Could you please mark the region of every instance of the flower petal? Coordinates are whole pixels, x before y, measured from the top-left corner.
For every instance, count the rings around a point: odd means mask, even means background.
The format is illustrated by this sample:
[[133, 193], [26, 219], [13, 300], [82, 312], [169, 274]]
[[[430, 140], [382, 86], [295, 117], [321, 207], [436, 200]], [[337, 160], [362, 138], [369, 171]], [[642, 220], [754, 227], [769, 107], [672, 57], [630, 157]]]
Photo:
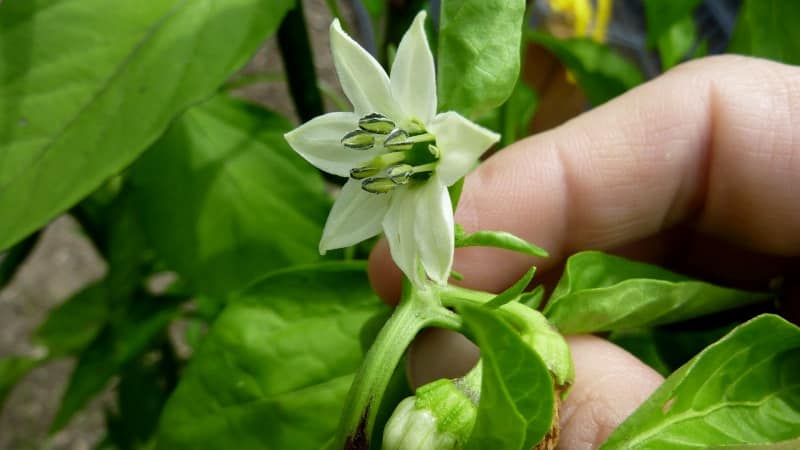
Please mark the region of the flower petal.
[[454, 246], [454, 215], [448, 190], [436, 174], [418, 189], [415, 205], [415, 216], [414, 232], [417, 245], [420, 250], [421, 262], [428, 276], [434, 281], [440, 284], [446, 284], [452, 269]]
[[399, 189], [393, 193], [392, 201], [383, 221], [383, 229], [390, 248], [391, 255], [395, 263], [416, 286], [422, 286], [426, 283], [419, 269], [419, 261], [420, 257], [416, 241], [414, 237], [414, 226], [416, 211], [416, 198], [415, 191], [410, 189]]
[[324, 254], [328, 250], [351, 246], [376, 235], [381, 231], [383, 219], [389, 207], [390, 199], [392, 194], [371, 194], [361, 189], [361, 181], [350, 179], [345, 184], [328, 217], [319, 246], [320, 253]]
[[426, 13], [423, 11], [418, 14], [400, 42], [391, 70], [391, 88], [394, 98], [404, 110], [406, 116], [418, 119], [423, 123], [428, 123], [436, 112], [437, 100], [435, 72], [433, 56], [429, 47], [424, 27]]
[[358, 115], [348, 112], [333, 112], [315, 118], [284, 135], [290, 146], [305, 159], [315, 166], [329, 173], [349, 178], [350, 169], [359, 166], [373, 158], [382, 151], [377, 148], [365, 151], [349, 149], [342, 145], [341, 140], [345, 134], [358, 128]]
[[481, 155], [500, 139], [500, 135], [478, 125], [472, 122], [455, 112], [450, 111], [436, 115], [428, 125], [428, 129], [436, 136], [436, 142], [442, 154], [437, 171], [445, 185], [450, 186], [470, 171]]
[[368, 52], [343, 31], [338, 20], [334, 20], [330, 28], [330, 39], [333, 58], [337, 74], [344, 92], [352, 104], [356, 113], [359, 117], [372, 113], [381, 113], [391, 118], [399, 117], [397, 107], [392, 97], [389, 79], [382, 67]]

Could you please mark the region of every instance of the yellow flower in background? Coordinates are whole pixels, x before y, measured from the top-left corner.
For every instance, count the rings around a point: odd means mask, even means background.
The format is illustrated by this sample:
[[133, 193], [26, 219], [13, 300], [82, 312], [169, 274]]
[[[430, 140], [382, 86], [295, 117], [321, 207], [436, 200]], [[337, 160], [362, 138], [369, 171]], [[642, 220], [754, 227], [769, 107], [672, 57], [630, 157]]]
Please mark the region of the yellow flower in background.
[[574, 37], [589, 37], [598, 42], [604, 42], [606, 38], [606, 34], [612, 10], [613, 0], [596, 0], [596, 8], [591, 0], [548, 0], [548, 4], [552, 11], [565, 17], [572, 25]]

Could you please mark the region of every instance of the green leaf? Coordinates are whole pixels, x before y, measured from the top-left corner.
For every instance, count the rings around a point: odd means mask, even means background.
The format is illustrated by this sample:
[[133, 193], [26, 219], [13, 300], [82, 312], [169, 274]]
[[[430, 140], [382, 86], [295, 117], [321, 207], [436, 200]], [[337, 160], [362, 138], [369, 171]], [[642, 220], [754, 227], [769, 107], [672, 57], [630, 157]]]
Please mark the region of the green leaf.
[[80, 352], [88, 346], [96, 337], [105, 325], [108, 314], [108, 292], [104, 281], [100, 281], [83, 289], [52, 310], [34, 334], [33, 339], [38, 343], [47, 347], [49, 356], [63, 356]]
[[489, 449], [493, 448], [515, 450], [529, 449], [543, 439], [550, 429], [553, 421], [555, 400], [553, 382], [548, 369], [537, 353], [524, 343], [514, 330], [489, 309], [464, 305], [459, 311], [481, 351], [483, 366], [480, 401], [478, 405], [478, 416], [465, 450]]
[[159, 448], [167, 450], [196, 449], [317, 449], [322, 447], [335, 431], [347, 392], [365, 351], [386, 316], [387, 310], [372, 293], [362, 263], [331, 263], [279, 272], [261, 280], [229, 303], [204, 340], [164, 411], [158, 434]]
[[147, 298], [133, 302], [125, 315], [125, 320], [118, 323], [109, 323], [81, 355], [64, 394], [59, 409], [51, 426], [51, 431], [57, 431], [67, 424], [72, 415], [80, 409], [95, 395], [102, 390], [110, 378], [119, 372], [127, 363], [140, 356], [163, 331], [176, 314], [179, 303], [163, 299]]
[[576, 38], [561, 40], [547, 34], [536, 32], [528, 32], [527, 37], [551, 51], [571, 72], [575, 77], [579, 85], [593, 105], [597, 106], [621, 94], [643, 82], [644, 77], [639, 69], [632, 63], [607, 46], [587, 38]]
[[531, 282], [536, 271], [536, 267], [533, 266], [516, 282], [510, 287], [498, 295], [486, 304], [487, 307], [492, 308], [497, 308], [518, 298]]
[[769, 443], [797, 440], [800, 434], [800, 329], [775, 315], [762, 315], [738, 327], [722, 339], [709, 347], [667, 379], [661, 387], [614, 432], [601, 449], [607, 450], [636, 448], [665, 450], [693, 448], [719, 448], [726, 445], [749, 444], [761, 444], [770, 449]]
[[468, 117], [472, 117], [500, 105], [509, 97], [516, 83], [520, 69], [521, 35], [526, 2], [522, 0], [442, 0], [438, 52], [438, 83], [439, 111], [454, 110]]
[[318, 244], [330, 201], [319, 173], [294, 153], [285, 141], [282, 135], [292, 127], [284, 118], [260, 107], [226, 97], [218, 97], [187, 111], [151, 149], [143, 155], [132, 170], [133, 187], [143, 226], [154, 247], [167, 263], [204, 293], [222, 299], [269, 271], [291, 265], [312, 262], [319, 258]]
[[502, 110], [502, 114], [501, 147], [505, 147], [515, 142], [528, 135], [528, 130], [539, 103], [539, 99], [537, 93], [520, 78], [517, 82], [511, 95], [506, 102]]
[[461, 225], [455, 224], [455, 247], [483, 246], [501, 248], [525, 254], [542, 257], [550, 256], [545, 250], [526, 241], [510, 233], [501, 231], [480, 231], [469, 234], [466, 233]]
[[691, 17], [692, 12], [703, 0], [644, 0], [647, 30], [647, 38], [648, 46], [652, 47], [657, 44], [662, 37], [670, 32], [676, 23]]
[[800, 29], [797, 25], [800, 21], [800, 3], [795, 1], [777, 0], [745, 0], [741, 8], [730, 46], [729, 52], [761, 57], [796, 65], [800, 64]]
[[697, 39], [697, 31], [691, 14], [676, 22], [669, 28], [667, 32], [660, 36], [657, 43], [662, 66], [662, 70], [667, 70], [683, 60], [694, 46]]
[[174, 116], [190, 105], [206, 97], [251, 56], [265, 38], [274, 32], [286, 10], [294, 3], [290, 0], [151, 0], [144, 6], [140, 0], [31, 1], [27, 0], [7, 0], [0, 5], [0, 138], [0, 206], [5, 218], [0, 223], [0, 249], [6, 248], [72, 205], [131, 162], [163, 132]]
[[585, 333], [643, 327], [680, 321], [768, 299], [770, 295], [721, 287], [691, 279], [658, 267], [594, 251], [576, 253], [568, 259], [563, 275], [552, 295], [544, 313], [564, 334]]
[[26, 375], [42, 363], [44, 359], [24, 356], [9, 356], [0, 358], [0, 411], [2, 411], [2, 407], [8, 395], [16, 384]]
[[534, 310], [538, 310], [544, 298], [545, 293], [545, 289], [544, 285], [537, 285], [533, 290], [529, 292], [522, 295], [519, 300], [520, 303]]

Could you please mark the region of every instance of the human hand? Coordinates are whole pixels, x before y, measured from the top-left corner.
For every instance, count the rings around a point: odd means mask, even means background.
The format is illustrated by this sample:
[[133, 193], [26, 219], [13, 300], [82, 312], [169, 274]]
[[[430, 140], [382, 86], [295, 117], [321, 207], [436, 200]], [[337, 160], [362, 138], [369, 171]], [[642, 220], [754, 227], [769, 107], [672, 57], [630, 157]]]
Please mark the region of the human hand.
[[[467, 178], [455, 221], [469, 230], [506, 230], [549, 250], [552, 258], [539, 260], [488, 248], [457, 249], [454, 269], [464, 275], [463, 286], [497, 292], [512, 284], [532, 263], [538, 265], [541, 280], [552, 276], [566, 256], [584, 249], [600, 249], [651, 262], [665, 263], [703, 272], [703, 276], [748, 287], [788, 270], [800, 251], [800, 68], [750, 58], [722, 56], [685, 64], [646, 84], [555, 129], [523, 140], [493, 156]], [[596, 448], [662, 381], [660, 375], [617, 346], [593, 336], [569, 336], [577, 376], [571, 394], [561, 408], [561, 449]], [[418, 385], [439, 377], [462, 375], [477, 358], [477, 350], [463, 338], [444, 331], [432, 331], [420, 337], [411, 351], [409, 367], [413, 382]], [[381, 297], [392, 303], [400, 297], [400, 274], [390, 258], [384, 241], [374, 249], [370, 262], [370, 279]]]

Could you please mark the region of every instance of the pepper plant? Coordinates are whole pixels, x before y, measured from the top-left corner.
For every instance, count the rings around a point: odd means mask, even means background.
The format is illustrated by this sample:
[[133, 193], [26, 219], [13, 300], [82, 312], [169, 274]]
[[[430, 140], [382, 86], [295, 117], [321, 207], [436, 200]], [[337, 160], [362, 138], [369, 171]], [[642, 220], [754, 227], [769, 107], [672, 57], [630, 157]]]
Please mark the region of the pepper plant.
[[[113, 379], [117, 407], [108, 411], [102, 449], [508, 449], [555, 448], [559, 433], [559, 409], [576, 378], [565, 334], [605, 333], [669, 376], [664, 384], [612, 434], [602, 448], [794, 448], [800, 444], [800, 329], [775, 314], [750, 315], [746, 305], [769, 311], [778, 293], [745, 291], [719, 286], [654, 266], [595, 251], [571, 255], [552, 293], [535, 284], [535, 266], [499, 295], [460, 287], [452, 267], [456, 247], [489, 246], [544, 259], [547, 251], [501, 230], [466, 230], [453, 220], [464, 178], [489, 150], [523, 137], [536, 96], [520, 77], [522, 48], [533, 42], [554, 52], [593, 104], [600, 104], [644, 80], [634, 65], [600, 42], [605, 30], [564, 39], [527, 27], [534, 10], [522, 0], [358, 1], [373, 52], [367, 51], [346, 29], [355, 30], [331, 0], [330, 51], [346, 101], [341, 111], [325, 112], [307, 37], [303, 5], [289, 0], [6, 0], [0, 4], [0, 287], [8, 282], [35, 245], [44, 226], [59, 214], [71, 214], [109, 266], [105, 275], [55, 308], [31, 338], [44, 350], [37, 355], [11, 355], [0, 358], [0, 403], [24, 375], [54, 358], [73, 357], [78, 360], [50, 429], [56, 433]], [[433, 326], [462, 333], [480, 347], [480, 361], [459, 379], [440, 379], [412, 390], [400, 363], [418, 332]], [[733, 42], [735, 51], [799, 63], [800, 43], [771, 34], [798, 22], [800, 10], [788, 2], [745, 0]], [[245, 80], [234, 75], [268, 37], [276, 34], [300, 124], [232, 94]], [[698, 2], [647, 2], [647, 22], [665, 68], [698, 53], [691, 15]], [[394, 310], [380, 304], [366, 280], [364, 258], [381, 232], [404, 276], [402, 300]], [[729, 317], [723, 325], [691, 336], [676, 330], [668, 339], [690, 341], [692, 352], [666, 363], [656, 340], [667, 324], [681, 324], [698, 317]], [[551, 2], [555, 12], [572, 11], [585, 34], [588, 2]], [[178, 354], [170, 325], [183, 323], [191, 356]], [[151, 280], [166, 271], [174, 275], [168, 286], [154, 286]], [[605, 1], [595, 26], [605, 27], [611, 2]]]

